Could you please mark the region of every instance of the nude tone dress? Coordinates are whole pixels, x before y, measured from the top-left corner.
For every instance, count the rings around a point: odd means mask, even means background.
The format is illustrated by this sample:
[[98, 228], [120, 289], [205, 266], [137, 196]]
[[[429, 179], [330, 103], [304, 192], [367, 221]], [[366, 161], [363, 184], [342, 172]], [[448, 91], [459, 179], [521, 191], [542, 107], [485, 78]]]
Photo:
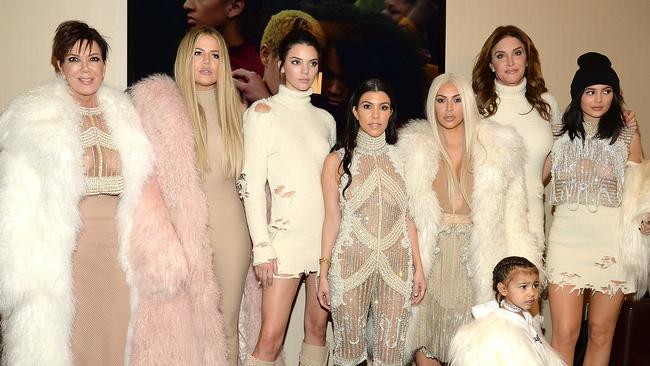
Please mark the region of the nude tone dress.
[[220, 123], [218, 116], [215, 89], [204, 91], [197, 91], [198, 100], [206, 118], [208, 138], [208, 157], [210, 164], [210, 172], [204, 174], [204, 189], [206, 193], [209, 207], [209, 237], [214, 252], [213, 269], [221, 290], [221, 297], [220, 310], [223, 316], [227, 348], [231, 351], [229, 360], [231, 365], [237, 365], [239, 343], [238, 334], [239, 313], [247, 271], [249, 266], [251, 247], [244, 209], [236, 189], [235, 179], [225, 176], [222, 166], [222, 159], [224, 147]]
[[[433, 183], [432, 188], [435, 192], [442, 210], [442, 223], [438, 236], [438, 248], [434, 255], [431, 273], [427, 275], [427, 290], [420, 306], [422, 314], [420, 318], [426, 326], [418, 327], [416, 344], [427, 357], [448, 361], [448, 350], [451, 339], [459, 328], [472, 320], [471, 310], [475, 303], [475, 294], [471, 278], [472, 272], [469, 266], [469, 248], [472, 229], [471, 210], [468, 204], [458, 196], [455, 211], [449, 199], [447, 179], [447, 166], [440, 160], [437, 177]], [[473, 177], [470, 174], [467, 178], [467, 189], [471, 199]]]
[[75, 365], [82, 366], [123, 365], [129, 317], [129, 291], [124, 273], [118, 261], [118, 243], [117, 224], [115, 219], [119, 195], [123, 189], [120, 158], [103, 118], [101, 109], [88, 109], [82, 108], [82, 131], [81, 138], [84, 151], [83, 159], [86, 175], [85, 179], [86, 195], [80, 205], [83, 226], [73, 257], [74, 294], [76, 311], [71, 342]]

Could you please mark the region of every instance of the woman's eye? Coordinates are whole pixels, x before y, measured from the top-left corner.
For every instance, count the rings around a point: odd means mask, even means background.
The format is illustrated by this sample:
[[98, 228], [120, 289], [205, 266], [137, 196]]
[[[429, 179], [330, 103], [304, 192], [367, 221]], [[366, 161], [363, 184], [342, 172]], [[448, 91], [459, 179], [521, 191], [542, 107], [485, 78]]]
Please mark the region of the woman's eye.
[[363, 104], [365, 105], [362, 105], [362, 108], [367, 110], [371, 109], [371, 105], [367, 104]]
[[436, 98], [436, 102], [439, 103], [445, 103], [445, 99], [443, 98]]
[[593, 91], [589, 90], [590, 91], [586, 91], [585, 94], [589, 96], [591, 96], [595, 93]]
[[523, 51], [521, 50], [517, 50], [516, 52], [515, 50], [515, 55], [519, 56], [523, 54]]
[[310, 64], [311, 67], [318, 67], [319, 63], [316, 61], [312, 61]]
[[611, 89], [605, 89], [603, 92], [603, 94], [607, 95], [613, 92], [612, 91]]
[[203, 53], [201, 51], [195, 50], [194, 52], [194, 56], [199, 56]]
[[217, 53], [213, 53], [212, 56], [213, 59], [218, 60], [220, 59], [220, 55]]
[[503, 58], [503, 54], [499, 54], [497, 55], [496, 56], [497, 59], [502, 59]]
[[71, 56], [67, 58], [67, 61], [70, 62], [77, 62], [78, 60], [79, 59], [75, 56]]
[[383, 107], [382, 105], [382, 110], [385, 111], [389, 110], [389, 107], [385, 105]]
[[300, 61], [298, 60], [292, 60], [291, 63], [293, 65], [299, 65], [300, 63]]
[[100, 58], [96, 56], [94, 56], [89, 59], [93, 62], [99, 62], [100, 60]]
[[454, 99], [454, 103], [458, 103], [456, 104], [462, 103], [462, 101], [460, 97]]

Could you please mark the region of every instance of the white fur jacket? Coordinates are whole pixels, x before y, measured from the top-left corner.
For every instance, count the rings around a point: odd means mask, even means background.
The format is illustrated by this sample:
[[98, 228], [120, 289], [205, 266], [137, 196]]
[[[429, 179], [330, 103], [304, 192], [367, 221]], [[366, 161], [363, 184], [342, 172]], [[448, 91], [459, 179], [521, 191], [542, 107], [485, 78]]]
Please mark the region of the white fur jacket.
[[[75, 311], [73, 292], [72, 256], [82, 224], [78, 205], [85, 194], [82, 156], [80, 111], [63, 80], [55, 80], [15, 98], [0, 118], [0, 313], [2, 317], [3, 366], [71, 366], [73, 362], [69, 343]], [[204, 252], [201, 240], [206, 234], [204, 226], [187, 224], [177, 219], [178, 203], [170, 198], [169, 180], [163, 169], [156, 169], [154, 154], [159, 155], [145, 133], [130, 99], [120, 91], [103, 86], [97, 91], [98, 102], [120, 156], [124, 185], [116, 215], [119, 245], [118, 258], [130, 289], [130, 315], [125, 364], [130, 366], [155, 364], [162, 361], [171, 365], [216, 365], [225, 363], [212, 344], [206, 346], [200, 340], [212, 343], [217, 338], [216, 289], [211, 271], [200, 271], [200, 267], [210, 269], [211, 251], [191, 256], [197, 247]], [[189, 190], [183, 183], [192, 179], [193, 160], [175, 150], [173, 155], [191, 168], [178, 173], [187, 179], [176, 181], [176, 189]], [[195, 211], [202, 215], [205, 201], [197, 200]], [[177, 167], [167, 158], [167, 166]], [[187, 216], [188, 220], [195, 222], [194, 216]], [[194, 280], [199, 274], [206, 278]]]
[[[520, 137], [513, 129], [488, 120], [482, 120], [477, 129], [476, 142], [472, 151], [473, 190], [470, 203], [473, 225], [469, 253], [470, 268], [474, 270], [472, 280], [477, 303], [486, 302], [493, 298], [492, 283], [492, 270], [499, 260], [507, 256], [516, 255], [528, 258], [541, 270], [543, 248], [529, 231], [527, 220], [527, 202], [523, 168], [526, 157], [526, 150]], [[397, 144], [404, 163], [405, 178], [410, 212], [417, 229], [421, 256], [425, 276], [429, 275], [438, 246], [437, 239], [442, 217], [442, 211], [432, 185], [437, 176], [440, 157], [439, 146], [435, 143], [431, 125], [426, 119], [412, 122], [401, 130]], [[422, 325], [418, 319], [419, 306], [413, 306], [408, 337], [411, 341], [416, 327]], [[406, 350], [411, 353], [416, 346], [407, 341]], [[437, 291], [434, 287], [426, 291]]]
[[[0, 262], [0, 309], [3, 319], [4, 365], [72, 365], [68, 341], [74, 314], [73, 287], [71, 259], [82, 224], [78, 207], [85, 190], [82, 167], [81, 122], [80, 110], [68, 91], [67, 84], [61, 80], [56, 80], [15, 98], [0, 119]], [[99, 105], [104, 109], [104, 117], [120, 153], [125, 184], [117, 215], [120, 244], [120, 261], [129, 282], [133, 281], [127, 254], [126, 240], [131, 232], [131, 220], [146, 179], [153, 168], [153, 151], [141, 127], [131, 101], [120, 92], [103, 87], [98, 92]]]
[[650, 267], [650, 237], [642, 235], [638, 228], [641, 221], [650, 210], [650, 161], [646, 160], [640, 164], [631, 162], [627, 163], [625, 169], [625, 178], [622, 203], [623, 213], [620, 241], [619, 245], [621, 260], [628, 281], [633, 281], [636, 285], [636, 298], [641, 299], [650, 288], [648, 281], [648, 274]]

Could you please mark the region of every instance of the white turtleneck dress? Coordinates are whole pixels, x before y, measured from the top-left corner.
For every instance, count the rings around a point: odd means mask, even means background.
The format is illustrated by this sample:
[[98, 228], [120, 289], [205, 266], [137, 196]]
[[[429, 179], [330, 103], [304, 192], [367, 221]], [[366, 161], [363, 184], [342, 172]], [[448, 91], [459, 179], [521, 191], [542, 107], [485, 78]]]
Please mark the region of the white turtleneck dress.
[[[321, 174], [324, 160], [336, 140], [335, 121], [329, 113], [311, 104], [311, 89], [304, 92], [291, 90], [281, 84], [278, 94], [255, 103], [244, 113], [244, 131], [245, 161], [240, 193], [243, 197], [250, 234], [253, 243], [254, 265], [265, 263], [273, 259], [277, 260], [278, 271], [276, 276], [281, 278], [298, 277], [303, 273], [319, 271], [319, 263], [322, 226], [324, 218], [324, 207], [321, 184]], [[271, 218], [267, 221], [267, 211], [265, 185], [268, 180], [271, 193]]]
[[[407, 229], [407, 199], [402, 165], [394, 146], [386, 143], [385, 134], [374, 138], [359, 129], [350, 167], [351, 176], [343, 175], [339, 186], [341, 214], [341, 223], [338, 237], [332, 252], [332, 264], [328, 274], [331, 291], [332, 307], [332, 317], [334, 324], [334, 365], [355, 366], [367, 358], [366, 326], [371, 312], [374, 331], [374, 341], [372, 345], [373, 363], [384, 365], [402, 365], [404, 360], [403, 348], [410, 315], [410, 299], [413, 283], [413, 268], [411, 246]], [[342, 160], [345, 150], [338, 149], [337, 153]], [[351, 185], [342, 193], [349, 181]]]
[[497, 112], [488, 118], [501, 124], [512, 126], [523, 139], [527, 150], [527, 160], [524, 168], [529, 211], [528, 220], [530, 231], [534, 233], [540, 246], [544, 243], [544, 188], [542, 177], [544, 163], [553, 145], [553, 135], [551, 129], [552, 123], [558, 123], [561, 119], [561, 113], [557, 100], [549, 93], [543, 93], [542, 98], [551, 106], [551, 121], [544, 120], [539, 112], [530, 105], [525, 96], [527, 82], [525, 77], [521, 84], [516, 86], [505, 86], [495, 81], [496, 91], [499, 98]]

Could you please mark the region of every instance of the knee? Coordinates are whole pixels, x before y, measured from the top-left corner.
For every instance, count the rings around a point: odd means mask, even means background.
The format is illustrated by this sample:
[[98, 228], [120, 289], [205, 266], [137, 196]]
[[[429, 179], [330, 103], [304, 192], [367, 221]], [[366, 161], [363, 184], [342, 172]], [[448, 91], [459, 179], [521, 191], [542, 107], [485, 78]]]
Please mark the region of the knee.
[[282, 348], [283, 337], [283, 333], [275, 330], [266, 329], [262, 329], [259, 336], [256, 349], [259, 357], [263, 357], [265, 359], [269, 359], [276, 360]]
[[580, 332], [580, 323], [576, 326], [568, 324], [553, 324], [553, 333], [552, 331], [553, 342], [563, 345], [575, 345], [579, 336]]
[[319, 338], [325, 338], [327, 330], [327, 318], [323, 317], [322, 319], [305, 319], [304, 328], [305, 334], [312, 337]]
[[598, 346], [603, 346], [611, 343], [615, 329], [616, 323], [603, 322], [599, 321], [589, 321], [589, 342], [590, 342]]

